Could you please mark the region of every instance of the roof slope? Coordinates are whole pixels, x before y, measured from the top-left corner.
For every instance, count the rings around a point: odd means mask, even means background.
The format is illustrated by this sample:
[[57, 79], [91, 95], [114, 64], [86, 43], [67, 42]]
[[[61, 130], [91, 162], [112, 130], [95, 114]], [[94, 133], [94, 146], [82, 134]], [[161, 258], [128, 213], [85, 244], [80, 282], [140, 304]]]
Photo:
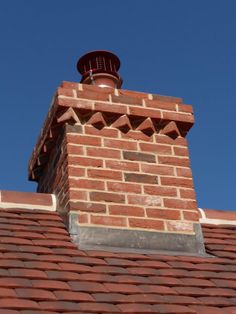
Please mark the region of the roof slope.
[[212, 225], [204, 225], [203, 229], [208, 253], [216, 256], [211, 258], [184, 256], [149, 255], [105, 252], [99, 251], [81, 251], [71, 243], [70, 238], [58, 213], [37, 210], [13, 209], [0, 210], [0, 314], [23, 314], [88, 313], [208, 313], [236, 313], [236, 226], [219, 227]]

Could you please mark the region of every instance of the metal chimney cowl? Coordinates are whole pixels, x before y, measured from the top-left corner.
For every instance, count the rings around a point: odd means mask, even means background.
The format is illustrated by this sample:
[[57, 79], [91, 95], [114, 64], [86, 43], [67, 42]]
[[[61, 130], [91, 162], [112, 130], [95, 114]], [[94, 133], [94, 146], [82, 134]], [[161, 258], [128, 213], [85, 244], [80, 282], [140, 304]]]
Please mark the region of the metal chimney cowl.
[[77, 68], [82, 77], [80, 82], [84, 84], [96, 85], [100, 87], [120, 88], [122, 84], [122, 79], [118, 73], [120, 66], [120, 61], [118, 57], [114, 54], [108, 51], [93, 51], [86, 54], [79, 59], [77, 64]]

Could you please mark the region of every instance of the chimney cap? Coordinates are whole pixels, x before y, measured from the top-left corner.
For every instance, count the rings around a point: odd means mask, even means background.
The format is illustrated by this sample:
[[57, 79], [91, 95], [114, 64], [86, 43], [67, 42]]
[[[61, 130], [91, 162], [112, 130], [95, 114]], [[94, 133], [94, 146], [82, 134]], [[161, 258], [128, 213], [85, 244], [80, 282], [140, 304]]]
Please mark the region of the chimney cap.
[[78, 60], [77, 65], [77, 69], [82, 76], [81, 83], [90, 84], [95, 84], [99, 86], [103, 87], [107, 86], [120, 88], [122, 83], [122, 79], [118, 73], [120, 66], [120, 61], [118, 57], [113, 53], [109, 51], [101, 50], [91, 51], [84, 55]]

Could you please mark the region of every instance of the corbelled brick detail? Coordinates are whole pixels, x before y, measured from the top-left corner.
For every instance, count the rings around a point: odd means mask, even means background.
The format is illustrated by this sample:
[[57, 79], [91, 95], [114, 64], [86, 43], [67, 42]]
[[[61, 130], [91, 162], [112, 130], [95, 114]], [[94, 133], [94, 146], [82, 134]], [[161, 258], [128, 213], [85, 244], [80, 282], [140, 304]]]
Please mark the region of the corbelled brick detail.
[[56, 193], [62, 211], [78, 212], [79, 224], [94, 226], [155, 231], [190, 234], [194, 234], [194, 225], [199, 219], [190, 166], [187, 143], [185, 136], [193, 124], [194, 120], [191, 106], [182, 104], [182, 99], [155, 95], [67, 82], [63, 82], [57, 92], [30, 162], [29, 174], [31, 180], [38, 181], [38, 192]]

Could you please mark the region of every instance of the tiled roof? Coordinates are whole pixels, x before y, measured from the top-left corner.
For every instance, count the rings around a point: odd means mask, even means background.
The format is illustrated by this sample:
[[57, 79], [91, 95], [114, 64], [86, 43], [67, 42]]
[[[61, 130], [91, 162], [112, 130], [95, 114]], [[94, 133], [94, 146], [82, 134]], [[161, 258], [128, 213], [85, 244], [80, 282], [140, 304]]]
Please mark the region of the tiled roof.
[[157, 254], [147, 255], [131, 253], [117, 253], [98, 251], [81, 251], [71, 243], [70, 238], [58, 213], [39, 210], [18, 209], [1, 209], [0, 214], [0, 313], [9, 314], [101, 313], [205, 313], [209, 314], [225, 313], [236, 313], [236, 226], [203, 225], [207, 252], [215, 257], [174, 256]]

